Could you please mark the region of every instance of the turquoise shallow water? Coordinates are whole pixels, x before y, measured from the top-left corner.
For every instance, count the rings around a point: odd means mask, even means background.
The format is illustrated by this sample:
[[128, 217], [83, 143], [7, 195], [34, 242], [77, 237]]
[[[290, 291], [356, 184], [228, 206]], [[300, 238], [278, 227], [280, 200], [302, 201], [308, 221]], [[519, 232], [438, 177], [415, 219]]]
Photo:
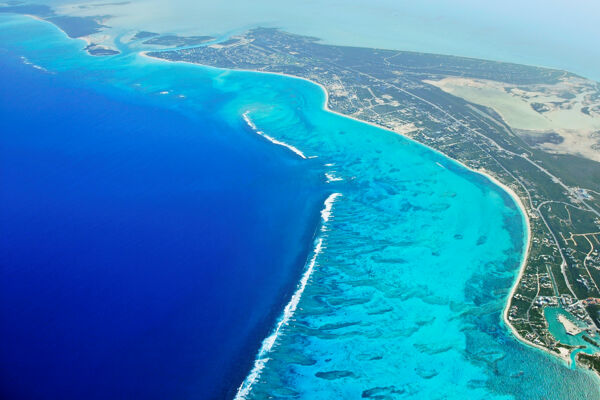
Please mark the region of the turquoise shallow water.
[[[263, 370], [252, 386], [249, 398], [285, 397], [330, 399], [349, 398], [480, 399], [599, 399], [597, 381], [587, 373], [570, 369], [551, 357], [516, 342], [500, 319], [505, 300], [514, 279], [524, 250], [524, 220], [511, 198], [481, 175], [469, 171], [433, 151], [392, 133], [324, 111], [324, 93], [315, 85], [296, 79], [262, 74], [224, 71], [182, 64], [169, 64], [129, 54], [112, 58], [93, 58], [82, 53], [83, 42], [69, 40], [48, 24], [13, 16], [1, 18], [2, 30], [13, 32], [10, 47], [21, 50], [30, 61], [52, 71], [67, 71], [98, 92], [120, 89], [125, 93], [144, 94], [157, 106], [172, 108], [193, 118], [197, 109], [209, 110], [225, 123], [254, 135], [259, 131], [302, 152], [306, 160], [294, 153], [290, 155], [323, 171], [323, 180], [329, 180], [327, 194], [338, 193], [320, 237], [323, 247], [315, 259], [314, 269], [289, 324], [282, 326]], [[272, 144], [272, 151], [289, 152], [289, 148]], [[253, 126], [244, 121], [244, 112]]]
[[[576, 368], [574, 361], [577, 353], [580, 352], [591, 354], [597, 353], [600, 349], [596, 346], [589, 343], [584, 340], [585, 332], [582, 332], [575, 336], [567, 334], [566, 330], [562, 324], [558, 319], [559, 313], [565, 316], [570, 320], [577, 325], [581, 324], [571, 315], [568, 312], [561, 308], [548, 307], [544, 310], [544, 314], [549, 325], [549, 331], [556, 339], [562, 343], [574, 346], [584, 346], [580, 349], [576, 350], [571, 353], [572, 368]], [[597, 341], [597, 336], [590, 339]]]
[[[332, 175], [343, 180], [330, 183], [332, 190], [343, 194], [336, 201], [324, 237], [325, 251], [317, 257], [317, 266], [299, 304], [293, 320], [283, 332], [249, 398], [285, 397], [302, 398], [467, 398], [471, 399], [508, 398], [531, 399], [598, 398], [597, 384], [584, 373], [572, 371], [542, 353], [525, 347], [514, 340], [501, 320], [501, 312], [524, 250], [524, 225], [522, 217], [511, 198], [481, 175], [470, 172], [444, 157], [394, 134], [319, 110], [324, 99], [322, 93], [299, 96], [289, 90], [272, 94], [243, 91], [235, 105], [239, 111], [247, 110], [257, 128], [299, 148], [307, 155], [318, 155]], [[257, 103], [254, 98], [266, 99], [271, 97], [272, 101]], [[298, 80], [298, 86], [311, 86]]]

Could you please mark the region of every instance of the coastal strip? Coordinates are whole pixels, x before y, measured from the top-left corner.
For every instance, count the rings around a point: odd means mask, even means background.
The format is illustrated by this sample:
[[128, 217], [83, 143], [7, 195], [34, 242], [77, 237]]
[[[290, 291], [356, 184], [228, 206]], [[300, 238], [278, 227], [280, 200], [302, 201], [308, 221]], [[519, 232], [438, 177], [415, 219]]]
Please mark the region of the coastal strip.
[[[91, 56], [107, 56], [120, 54], [121, 52], [107, 46], [93, 42], [91, 36], [100, 31], [98, 30], [93, 32], [81, 33], [76, 34], [72, 32], [63, 25], [51, 20], [50, 17], [44, 17], [29, 13], [16, 13], [17, 15], [21, 15], [25, 17], [31, 18], [37, 21], [48, 23], [56, 28], [61, 32], [69, 39], [84, 41], [86, 45], [83, 49]], [[91, 17], [70, 17], [91, 25], [98, 25], [99, 28], [103, 26]], [[62, 16], [55, 16], [59, 18]]]
[[[526, 239], [524, 245], [524, 250], [517, 276], [506, 299], [505, 306], [503, 312], [503, 320], [513, 336], [518, 340], [525, 344], [543, 352], [545, 354], [555, 356], [564, 362], [567, 366], [571, 366], [571, 358], [569, 353], [552, 353], [547, 349], [528, 340], [522, 336], [508, 320], [508, 314], [511, 300], [515, 293], [525, 271], [530, 250], [532, 236], [530, 219], [526, 208], [521, 199], [513, 189], [501, 182], [487, 171], [483, 169], [473, 169], [460, 161], [449, 156], [436, 149], [419, 142], [404, 133], [400, 132], [366, 121], [336, 111], [329, 108], [329, 94], [325, 86], [317, 82], [302, 77], [281, 73], [265, 71], [243, 70], [235, 70], [238, 71], [272, 74], [305, 81], [318, 86], [323, 92], [325, 97], [323, 109], [334, 114], [396, 134], [400, 135], [412, 142], [446, 158], [466, 169], [472, 172], [483, 176], [510, 196], [519, 209], [525, 220], [526, 234]], [[200, 64], [189, 63], [196, 65]]]
[[93, 55], [87, 50], [93, 44], [90, 38], [86, 36], [73, 37], [68, 34], [65, 30], [55, 23], [41, 17], [31, 14], [17, 14], [26, 17], [31, 18], [37, 21], [49, 24], [56, 28], [59, 31], [67, 38], [71, 40], [79, 40], [83, 41], [87, 45], [83, 48], [89, 55]]
[[287, 304], [273, 331], [268, 337], [264, 339], [255, 359], [253, 367], [248, 375], [239, 387], [234, 400], [245, 400], [250, 393], [254, 384], [258, 381], [262, 371], [269, 360], [269, 355], [279, 336], [282, 329], [288, 324], [296, 309], [316, 265], [318, 257], [324, 247], [324, 238], [323, 234], [327, 229], [327, 223], [332, 216], [332, 210], [334, 203], [338, 197], [343, 195], [340, 193], [333, 193], [325, 200], [323, 209], [321, 211], [322, 224], [320, 230], [321, 234], [316, 239], [313, 253], [301, 278], [296, 290]]
[[[564, 353], [559, 354], [551, 352], [547, 349], [528, 340], [518, 333], [514, 326], [508, 321], [508, 314], [510, 302], [516, 291], [519, 283], [524, 274], [528, 258], [531, 245], [531, 225], [529, 216], [525, 207], [521, 199], [514, 190], [501, 182], [487, 171], [482, 169], [475, 169], [468, 166], [462, 162], [445, 154], [439, 150], [417, 141], [403, 132], [396, 131], [392, 129], [333, 110], [329, 106], [329, 93], [325, 86], [312, 80], [302, 77], [279, 72], [266, 71], [247, 69], [233, 69], [232, 71], [267, 74], [286, 77], [292, 79], [298, 79], [317, 86], [321, 89], [324, 94], [324, 99], [323, 110], [340, 116], [402, 136], [408, 140], [433, 152], [449, 160], [474, 173], [484, 176], [493, 184], [500, 188], [512, 198], [524, 217], [526, 224], [526, 242], [524, 245], [525, 251], [523, 255], [517, 276], [507, 297], [503, 313], [503, 320], [513, 336], [518, 340], [531, 347], [542, 351], [546, 354], [557, 357], [568, 365], [572, 362], [568, 354]], [[224, 70], [223, 68], [219, 68], [187, 61], [173, 61], [149, 55], [145, 52], [140, 52], [141, 56], [161, 62], [171, 62], [188, 64], [216, 70]]]

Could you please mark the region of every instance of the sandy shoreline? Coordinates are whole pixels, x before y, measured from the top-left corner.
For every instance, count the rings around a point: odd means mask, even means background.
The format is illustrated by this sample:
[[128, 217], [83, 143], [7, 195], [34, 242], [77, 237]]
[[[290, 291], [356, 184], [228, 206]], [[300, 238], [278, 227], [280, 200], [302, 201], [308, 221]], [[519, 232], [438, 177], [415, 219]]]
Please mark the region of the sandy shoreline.
[[[304, 78], [295, 77], [295, 78], [304, 79], [321, 87], [325, 94], [326, 98], [324, 108], [325, 110], [347, 118], [398, 134], [413, 142], [439, 154], [449, 159], [470, 171], [481, 175], [506, 192], [513, 200], [520, 210], [526, 222], [526, 242], [525, 251], [521, 260], [518, 275], [513, 284], [506, 301], [502, 315], [504, 323], [508, 327], [515, 338], [525, 344], [542, 351], [546, 354], [557, 357], [564, 362], [567, 366], [571, 365], [570, 354], [560, 354], [554, 353], [544, 347], [530, 341], [521, 336], [513, 325], [508, 321], [508, 314], [510, 306], [510, 302], [515, 293], [519, 283], [523, 276], [529, 255], [531, 244], [531, 230], [530, 219], [526, 209], [520, 197], [512, 189], [484, 170], [476, 170], [436, 149], [417, 141], [403, 133], [366, 121], [331, 110], [328, 106], [328, 93], [325, 87], [322, 85]], [[285, 74], [278, 74], [286, 76], [293, 77]]]
[[[526, 232], [527, 238], [525, 250], [521, 262], [517, 278], [515, 280], [507, 297], [503, 312], [502, 312], [504, 324], [508, 327], [512, 335], [518, 340], [531, 347], [544, 352], [544, 354], [556, 357], [568, 366], [571, 366], [570, 352], [567, 354], [563, 353], [557, 354], [544, 347], [530, 341], [521, 336], [513, 325], [508, 321], [508, 314], [511, 300], [515, 293], [519, 283], [523, 276], [529, 255], [532, 237], [530, 219], [526, 209], [521, 199], [512, 189], [484, 170], [476, 170], [434, 148], [415, 140], [404, 133], [393, 130], [368, 121], [361, 120], [355, 117], [349, 116], [329, 108], [329, 94], [325, 86], [319, 83], [306, 78], [278, 72], [243, 69], [231, 69], [214, 67], [186, 61], [173, 61], [151, 56], [144, 51], [137, 54], [147, 58], [163, 62], [171, 62], [187, 64], [218, 70], [227, 70], [243, 72], [270, 74], [306, 81], [321, 88], [325, 96], [323, 110], [333, 113], [342, 117], [346, 118], [400, 135], [414, 143], [424, 147], [458, 164], [469, 171], [482, 175], [495, 185], [499, 187], [511, 197], [520, 210], [526, 222]], [[600, 379], [600, 375], [594, 374], [593, 375]]]
[[87, 46], [90, 46], [92, 43], [91, 39], [87, 36], [83, 36], [75, 38], [72, 37], [67, 34], [64, 30], [54, 23], [43, 18], [32, 14], [16, 14], [18, 15], [22, 15], [26, 17], [28, 17], [41, 22], [47, 23], [53, 26], [59, 30], [61, 32], [69, 39], [74, 40], [81, 40], [85, 42]]
[[[434, 148], [415, 140], [404, 133], [350, 116], [346, 115], [334, 110], [330, 109], [328, 104], [329, 98], [329, 94], [325, 86], [319, 83], [306, 78], [278, 72], [251, 70], [247, 69], [230, 69], [234, 71], [269, 74], [287, 77], [293, 79], [299, 79], [308, 82], [321, 88], [325, 96], [324, 104], [322, 108], [326, 111], [365, 124], [402, 136], [411, 141], [449, 159], [470, 171], [484, 176], [491, 182], [506, 192], [513, 200], [520, 210], [526, 222], [526, 231], [527, 239], [526, 248], [523, 256], [521, 262], [518, 275], [514, 282], [507, 298], [503, 313], [503, 321], [510, 330], [514, 337], [523, 343], [557, 357], [570, 366], [571, 361], [569, 355], [555, 353], [522, 337], [508, 320], [508, 315], [510, 302], [524, 273], [530, 249], [531, 241], [531, 229], [529, 216], [525, 207], [521, 199], [512, 189], [484, 170], [476, 170]], [[219, 68], [186, 61], [173, 61], [151, 56], [144, 51], [139, 53], [141, 56], [164, 62], [171, 62], [182, 63], [214, 69], [227, 70], [226, 68]]]
[[[507, 297], [503, 312], [502, 312], [504, 324], [508, 327], [512, 335], [520, 342], [544, 353], [549, 356], [555, 357], [562, 361], [566, 366], [571, 366], [570, 352], [557, 354], [544, 347], [530, 341], [521, 336], [513, 325], [509, 322], [508, 317], [510, 302], [516, 291], [518, 285], [523, 276], [529, 255], [532, 240], [530, 219], [527, 210], [522, 201], [515, 191], [484, 170], [476, 170], [430, 146], [417, 141], [404, 133], [393, 130], [368, 121], [361, 120], [355, 117], [349, 116], [330, 109], [328, 104], [329, 98], [329, 94], [325, 86], [319, 83], [306, 78], [278, 72], [264, 71], [244, 69], [231, 69], [214, 67], [196, 63], [184, 61], [173, 61], [151, 56], [145, 51], [138, 53], [142, 56], [156, 61], [182, 63], [217, 70], [226, 70], [255, 73], [271, 74], [306, 81], [321, 88], [325, 96], [323, 110], [365, 124], [399, 135], [416, 144], [424, 147], [458, 164], [469, 171], [482, 175], [495, 185], [499, 187], [511, 197], [520, 210], [525, 219], [527, 240], [525, 251], [522, 258], [518, 274]], [[600, 380], [600, 375], [592, 372], [593, 376]]]

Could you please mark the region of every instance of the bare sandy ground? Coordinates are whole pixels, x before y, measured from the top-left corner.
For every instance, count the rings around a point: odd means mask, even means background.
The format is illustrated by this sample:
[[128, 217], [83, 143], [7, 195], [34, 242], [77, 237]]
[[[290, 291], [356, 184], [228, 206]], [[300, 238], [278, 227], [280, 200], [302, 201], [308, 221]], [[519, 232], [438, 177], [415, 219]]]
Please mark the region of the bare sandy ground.
[[[436, 81], [424, 81], [449, 93], [473, 103], [479, 104], [494, 109], [510, 127], [525, 138], [535, 138], [535, 146], [547, 152], [578, 155], [600, 162], [600, 86], [595, 82], [576, 77], [567, 77], [555, 84], [514, 85], [488, 80], [452, 77]], [[561, 143], [545, 139], [550, 134], [560, 135]]]

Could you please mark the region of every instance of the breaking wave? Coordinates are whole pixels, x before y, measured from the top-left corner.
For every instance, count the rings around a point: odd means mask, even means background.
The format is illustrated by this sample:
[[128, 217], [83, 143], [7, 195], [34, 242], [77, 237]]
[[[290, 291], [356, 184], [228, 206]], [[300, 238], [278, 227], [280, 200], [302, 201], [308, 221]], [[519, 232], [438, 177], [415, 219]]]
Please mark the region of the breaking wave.
[[[316, 240], [312, 255], [302, 276], [296, 290], [287, 304], [273, 331], [268, 337], [264, 339], [259, 350], [252, 369], [246, 378], [239, 387], [234, 400], [245, 400], [250, 393], [253, 386], [258, 380], [262, 371], [269, 360], [269, 355], [283, 327], [288, 324], [296, 309], [309, 280], [316, 265], [317, 259], [324, 247], [324, 238], [320, 235]], [[332, 216], [332, 210], [334, 202], [342, 193], [333, 193], [325, 200], [323, 209], [321, 211], [322, 224], [321, 227], [321, 233], [327, 230], [326, 225]]]
[[247, 111], [242, 114], [243, 119], [252, 130], [256, 133], [273, 143], [281, 146], [285, 147], [295, 153], [302, 158], [305, 159], [307, 158], [302, 151], [295, 147], [291, 145], [284, 142], [278, 140], [268, 135], [261, 130], [259, 130], [252, 120], [249, 117], [249, 111]]

